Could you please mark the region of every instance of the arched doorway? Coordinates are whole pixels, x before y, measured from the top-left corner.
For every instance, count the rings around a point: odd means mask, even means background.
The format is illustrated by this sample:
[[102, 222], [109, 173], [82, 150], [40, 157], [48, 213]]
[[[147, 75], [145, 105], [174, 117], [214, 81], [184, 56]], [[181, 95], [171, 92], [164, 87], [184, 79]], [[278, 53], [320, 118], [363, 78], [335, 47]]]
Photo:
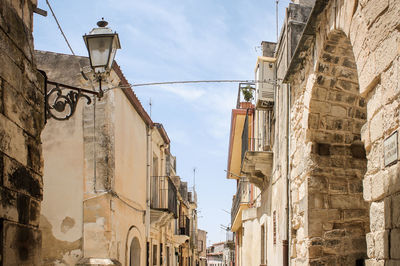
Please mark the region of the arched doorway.
[[316, 261], [329, 264], [342, 265], [356, 265], [367, 257], [366, 242], [366, 235], [369, 226], [368, 211], [368, 205], [363, 198], [363, 185], [362, 181], [367, 168], [367, 161], [364, 146], [361, 140], [361, 130], [367, 119], [366, 100], [360, 96], [357, 69], [352, 46], [349, 39], [342, 30], [333, 30], [328, 35], [318, 56], [315, 68], [316, 74], [309, 107], [308, 134], [309, 139], [312, 143], [311, 151], [312, 171], [308, 177], [309, 205], [308, 218], [311, 222], [308, 228], [309, 237], [318, 237], [320, 242], [316, 241], [313, 246], [308, 249], [310, 253], [320, 254]]
[[298, 222], [292, 224], [292, 238], [299, 248], [295, 259], [303, 265], [360, 265], [367, 258], [366, 235], [369, 231], [369, 204], [363, 200], [363, 179], [367, 169], [367, 160], [363, 142], [361, 140], [361, 131], [367, 120], [367, 103], [360, 93], [357, 67], [350, 39], [343, 31], [331, 29], [325, 38], [317, 38], [316, 42], [310, 46], [306, 72], [303, 79], [304, 83], [293, 83], [294, 109], [302, 110], [297, 114], [293, 129], [294, 140], [296, 147], [292, 163], [293, 186], [295, 190], [293, 204], [293, 220]]
[[141, 250], [140, 243], [137, 237], [134, 237], [131, 242], [130, 249], [130, 266], [140, 266], [141, 260], [140, 261]]

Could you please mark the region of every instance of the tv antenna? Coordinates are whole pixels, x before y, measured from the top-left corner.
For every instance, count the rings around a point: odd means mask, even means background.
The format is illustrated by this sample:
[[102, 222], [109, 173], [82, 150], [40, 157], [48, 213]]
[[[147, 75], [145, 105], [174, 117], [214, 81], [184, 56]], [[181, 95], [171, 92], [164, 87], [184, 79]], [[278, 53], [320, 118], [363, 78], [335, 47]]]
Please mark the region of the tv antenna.
[[152, 113], [152, 101], [150, 97], [149, 100], [149, 115], [151, 119]]
[[196, 183], [195, 182], [196, 178], [195, 180], [196, 176], [196, 167], [194, 167], [193, 170], [193, 190], [195, 190], [195, 185]]

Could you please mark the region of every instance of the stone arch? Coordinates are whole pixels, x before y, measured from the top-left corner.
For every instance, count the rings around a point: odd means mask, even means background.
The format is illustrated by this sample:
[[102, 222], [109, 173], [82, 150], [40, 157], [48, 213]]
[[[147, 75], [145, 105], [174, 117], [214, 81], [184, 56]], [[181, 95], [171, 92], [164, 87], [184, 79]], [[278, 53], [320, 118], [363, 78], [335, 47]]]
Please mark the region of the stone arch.
[[126, 239], [125, 248], [125, 265], [132, 265], [136, 266], [137, 265], [139, 266], [143, 264], [142, 262], [145, 257], [144, 258], [145, 254], [144, 244], [143, 246], [144, 241], [139, 229], [135, 226], [134, 225], [129, 228]]
[[[329, 263], [328, 253], [321, 252], [323, 243], [328, 240], [324, 232], [313, 238], [308, 229], [321, 220], [313, 220], [308, 211], [313, 201], [333, 203], [329, 194], [320, 200], [314, 195], [309, 196], [309, 187], [317, 185], [316, 178], [321, 164], [329, 163], [330, 154], [322, 155], [318, 153], [332, 152], [328, 138], [338, 141], [344, 137], [345, 145], [342, 149], [348, 153], [365, 150], [367, 160], [362, 158], [365, 172], [362, 188], [366, 206], [353, 221], [359, 220], [364, 216], [370, 218], [370, 227], [365, 227], [370, 263], [383, 263], [400, 259], [400, 250], [393, 239], [400, 239], [400, 223], [392, 224], [396, 220], [400, 222], [400, 218], [394, 218], [392, 213], [398, 213], [400, 202], [400, 165], [398, 161], [386, 166], [384, 162], [384, 140], [400, 129], [400, 57], [399, 48], [400, 32], [398, 21], [400, 6], [398, 1], [317, 0], [293, 60], [288, 79], [292, 87], [292, 122], [291, 157], [292, 207], [293, 211], [292, 224], [292, 244], [297, 247], [292, 256], [300, 264], [314, 260], [324, 265]], [[337, 77], [343, 66], [333, 66], [326, 61], [333, 54], [332, 60], [339, 58], [338, 65], [345, 59], [342, 54], [335, 55], [337, 50], [352, 51], [353, 70], [349, 74], [356, 76], [358, 83], [347, 80], [349, 84], [358, 84], [350, 91], [364, 102], [365, 106], [360, 114], [365, 122], [360, 131], [339, 135], [331, 135], [326, 127], [343, 127], [347, 124], [317, 116], [316, 108], [333, 108], [328, 105], [321, 106], [321, 102], [328, 102], [332, 103], [329, 98], [322, 101], [317, 97], [330, 97], [340, 84]], [[311, 128], [320, 126], [320, 119], [324, 120], [325, 130]], [[333, 44], [333, 53], [326, 53], [326, 45]], [[320, 83], [329, 90], [325, 96], [323, 90], [318, 91]], [[335, 43], [335, 37], [347, 47], [343, 49]], [[361, 108], [348, 105], [343, 105], [356, 111]], [[358, 241], [365, 251], [365, 241]], [[347, 264], [342, 260], [334, 265]], [[339, 91], [340, 96], [346, 98], [348, 94], [343, 94]], [[335, 250], [331, 248], [330, 252], [333, 257]], [[353, 138], [353, 143], [345, 143]], [[350, 164], [350, 159], [344, 162]], [[334, 211], [328, 211], [329, 216]], [[325, 137], [326, 143], [321, 142]], [[359, 139], [360, 134], [363, 146]]]
[[366, 122], [366, 103], [359, 91], [357, 68], [350, 40], [342, 30], [332, 30], [325, 38], [315, 39], [309, 50], [309, 60], [298, 75], [304, 83], [294, 90], [294, 108], [302, 111], [294, 114], [293, 133], [295, 147], [292, 162], [292, 189], [295, 193], [292, 202], [293, 214], [292, 221], [292, 242], [296, 247], [296, 252], [293, 256], [299, 265], [357, 265], [367, 257], [366, 240], [369, 225], [368, 212], [368, 205], [363, 198], [363, 177], [367, 168], [367, 162], [364, 145], [361, 141], [361, 129]]
[[365, 99], [360, 95], [357, 68], [350, 39], [340, 30], [333, 30], [327, 36], [321, 46], [314, 65], [315, 80], [311, 88], [308, 117], [307, 138], [311, 143], [310, 159], [312, 163], [311, 171], [308, 176], [308, 210], [307, 217], [309, 222], [307, 231], [310, 242], [308, 253], [310, 257], [310, 263], [315, 262], [332, 265], [356, 265], [367, 257], [365, 237], [369, 227], [368, 206], [363, 198], [362, 180], [367, 168], [367, 163], [364, 145], [361, 141], [361, 128], [366, 122], [366, 106]]
[[[352, 46], [354, 56], [357, 67], [360, 94], [365, 97], [376, 85], [380, 80], [382, 72], [389, 66], [398, 54], [396, 50], [397, 30], [398, 25], [397, 20], [399, 12], [398, 8], [395, 3], [388, 3], [391, 1], [383, 1], [335, 0], [327, 1], [323, 0], [317, 1], [316, 2], [322, 11], [318, 19], [315, 37], [316, 49], [319, 51], [330, 33], [333, 31], [342, 31], [348, 38]], [[388, 18], [384, 19], [386, 15]]]

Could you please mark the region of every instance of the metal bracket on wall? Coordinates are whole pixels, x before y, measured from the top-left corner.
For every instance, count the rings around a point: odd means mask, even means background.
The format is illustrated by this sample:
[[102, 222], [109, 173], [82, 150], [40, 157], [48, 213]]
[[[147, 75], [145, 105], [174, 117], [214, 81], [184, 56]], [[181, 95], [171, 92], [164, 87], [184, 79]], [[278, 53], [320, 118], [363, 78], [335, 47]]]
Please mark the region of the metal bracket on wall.
[[101, 98], [102, 94], [101, 92], [98, 92], [75, 87], [63, 84], [50, 81], [47, 80], [46, 85], [54, 85], [55, 87], [51, 89], [45, 96], [46, 120], [47, 122], [47, 118], [53, 118], [60, 121], [68, 120], [75, 112], [80, 98], [86, 99], [87, 105], [91, 104], [92, 100], [88, 95], [94, 95]]

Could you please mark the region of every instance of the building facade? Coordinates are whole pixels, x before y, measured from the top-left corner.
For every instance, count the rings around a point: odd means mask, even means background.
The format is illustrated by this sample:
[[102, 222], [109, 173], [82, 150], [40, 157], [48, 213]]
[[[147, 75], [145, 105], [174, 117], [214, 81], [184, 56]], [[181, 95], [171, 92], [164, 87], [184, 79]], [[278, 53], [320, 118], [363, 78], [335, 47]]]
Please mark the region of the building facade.
[[203, 230], [199, 229], [198, 230], [198, 244], [199, 262], [199, 266], [207, 266], [207, 256], [206, 250], [207, 252], [207, 245], [206, 247], [207, 241], [207, 232]]
[[[317, 0], [313, 1], [295, 1], [287, 6], [285, 19], [278, 42], [272, 51], [273, 44], [263, 43], [263, 56], [258, 58], [255, 73], [256, 79], [263, 82], [255, 84], [254, 130], [248, 141], [254, 140], [253, 150], [248, 148], [240, 164], [240, 172], [235, 174], [241, 178], [245, 177], [260, 190], [260, 201], [252, 216], [260, 236], [257, 240], [261, 250], [255, 250], [258, 262], [243, 263], [243, 259], [237, 256], [236, 265], [365, 265], [395, 265], [400, 264], [397, 217], [399, 205], [397, 200], [399, 173], [398, 155], [399, 103], [398, 99], [399, 37], [397, 15], [400, 9], [399, 1], [339, 1]], [[241, 214], [242, 220], [249, 219], [249, 208]]]
[[207, 249], [207, 264], [205, 265], [212, 266], [231, 266], [235, 265], [234, 262], [234, 249], [232, 243], [229, 241], [224, 241], [226, 242], [221, 242], [213, 244], [209, 247]]
[[[43, 265], [53, 265], [59, 263], [67, 265], [86, 265], [110, 263], [116, 265], [144, 265], [146, 254], [146, 229], [145, 220], [146, 216], [147, 158], [146, 132], [151, 131], [152, 121], [144, 111], [136, 97], [131, 91], [121, 89], [108, 91], [101, 100], [93, 97], [90, 105], [85, 104], [85, 99], [81, 99], [74, 114], [69, 120], [60, 122], [50, 117], [42, 134], [44, 150], [44, 197], [40, 227], [43, 233]], [[93, 84], [81, 75], [81, 69], [89, 65], [88, 58], [38, 51], [36, 57], [40, 69], [46, 72], [48, 80], [81, 88], [92, 89]], [[109, 81], [110, 85], [128, 84], [118, 66], [114, 64]], [[48, 90], [52, 89], [54, 85], [49, 85]]]
[[[248, 178], [241, 173], [241, 163], [244, 157], [247, 147], [254, 145], [254, 138], [252, 138], [254, 130], [254, 105], [249, 102], [245, 102], [239, 91], [239, 97], [236, 109], [232, 110], [231, 128], [228, 159], [227, 178], [235, 180], [237, 187], [236, 195], [233, 196], [231, 214], [231, 229], [235, 234], [235, 260], [238, 265], [253, 265], [257, 259], [259, 247], [259, 225], [254, 216], [258, 201], [259, 189], [253, 184], [249, 182]], [[242, 85], [247, 87], [247, 84]]]
[[[367, 265], [399, 265], [400, 255], [397, 216], [399, 205], [397, 197], [399, 178], [398, 148], [399, 110], [398, 74], [399, 66], [399, 36], [397, 16], [400, 6], [398, 1], [316, 1], [284, 78], [290, 86], [291, 133], [290, 158], [293, 166], [291, 172], [293, 220], [299, 220], [298, 229], [292, 228], [292, 238], [300, 254], [304, 254], [304, 259], [292, 253], [292, 260], [300, 263], [349, 264], [366, 259]], [[298, 211], [302, 199], [309, 203], [303, 214]], [[306, 188], [307, 194], [301, 193], [300, 187]], [[304, 234], [298, 235], [299, 230], [304, 230]], [[308, 163], [299, 163], [300, 156], [302, 161]]]
[[[101, 99], [92, 98], [90, 104], [81, 99], [74, 114], [69, 120], [61, 122], [50, 117], [42, 134], [44, 152], [44, 197], [40, 227], [43, 233], [43, 265], [158, 265], [168, 265], [193, 266], [197, 262], [196, 247], [191, 244], [191, 239], [196, 239], [197, 231], [196, 200], [192, 198], [193, 192], [187, 192], [187, 184], [176, 175], [176, 158], [170, 153], [170, 140], [162, 124], [154, 123], [148, 115], [133, 92], [118, 65], [114, 63], [107, 86], [124, 88], [108, 90]], [[47, 52], [37, 51], [35, 56], [39, 66], [47, 75], [49, 92], [55, 85], [49, 81], [85, 89], [92, 89], [97, 84], [90, 81], [90, 73], [81, 74], [81, 70], [87, 69], [89, 63], [88, 58]], [[184, 186], [185, 195], [180, 192]], [[184, 221], [183, 225], [178, 224], [180, 220]]]
[[223, 266], [223, 256], [224, 246], [224, 242], [219, 242], [221, 243], [216, 243], [207, 248], [207, 265], [210, 266]]

